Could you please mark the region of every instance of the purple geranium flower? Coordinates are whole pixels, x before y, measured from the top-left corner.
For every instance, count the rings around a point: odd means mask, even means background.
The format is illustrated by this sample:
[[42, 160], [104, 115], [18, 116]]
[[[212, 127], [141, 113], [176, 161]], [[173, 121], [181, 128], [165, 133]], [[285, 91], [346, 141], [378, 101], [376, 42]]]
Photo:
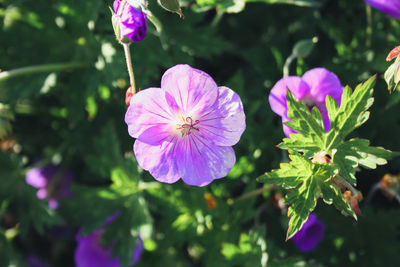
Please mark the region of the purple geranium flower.
[[240, 98], [235, 92], [226, 87], [219, 87], [207, 73], [193, 68], [188, 65], [177, 65], [167, 70], [161, 79], [161, 88], [150, 88], [139, 92], [133, 96], [125, 117], [125, 121], [128, 125], [129, 134], [136, 139], [134, 146], [134, 150], [138, 163], [143, 169], [148, 170], [159, 182], [173, 183], [182, 178], [186, 184], [198, 186], [205, 186], [215, 179], [225, 177], [234, 165], [236, 159], [232, 146], [238, 142], [245, 128], [245, 116]]
[[[118, 23], [120, 34], [120, 38], [122, 41], [125, 37], [134, 42], [138, 42], [142, 40], [146, 37], [147, 29], [147, 19], [145, 14], [141, 11], [137, 9], [132, 6], [127, 2], [126, 2], [121, 13], [119, 17], [117, 16], [116, 22]], [[119, 14], [118, 10], [121, 3], [120, 0], [114, 0], [113, 7], [116, 14]]]
[[[340, 107], [340, 102], [343, 91], [340, 81], [335, 74], [323, 68], [315, 68], [308, 71], [301, 77], [293, 76], [285, 77], [278, 81], [272, 89], [269, 96], [269, 101], [271, 108], [274, 112], [282, 117], [282, 122], [290, 121], [287, 115], [287, 110], [288, 112], [286, 94], [288, 88], [295, 98], [306, 104], [310, 109], [315, 106], [318, 108], [321, 113], [326, 131], [329, 131], [330, 127], [330, 122], [325, 102], [326, 96], [329, 95], [335, 99]], [[290, 133], [296, 133], [296, 132], [283, 124], [284, 132], [288, 138]]]
[[315, 214], [311, 213], [308, 219], [304, 224], [302, 228], [294, 235], [292, 239], [295, 245], [300, 251], [305, 252], [313, 250], [322, 239], [324, 235], [325, 227], [324, 223], [318, 220]]
[[400, 1], [398, 0], [365, 0], [366, 2], [367, 3], [373, 7], [397, 19], [400, 19]]
[[56, 209], [59, 204], [59, 200], [73, 195], [70, 190], [70, 186], [73, 176], [71, 172], [60, 172], [59, 167], [53, 164], [49, 164], [43, 167], [31, 169], [26, 174], [26, 182], [30, 185], [39, 189], [36, 196], [40, 199], [45, 199], [48, 201], [50, 209]]
[[25, 260], [27, 264], [31, 267], [50, 267], [50, 265], [49, 264], [45, 262], [41, 259], [34, 255], [29, 255]]
[[[90, 234], [83, 237], [80, 231], [76, 237], [78, 245], [75, 251], [75, 262], [77, 267], [90, 267], [94, 266], [109, 267], [117, 267], [121, 266], [119, 263], [119, 257], [112, 257], [112, 246], [106, 247], [101, 246], [100, 241], [101, 236], [104, 232], [104, 229], [101, 228], [96, 230]], [[139, 236], [137, 243], [137, 247], [134, 249], [133, 254], [132, 265], [134, 265], [138, 262], [142, 252], [143, 252], [143, 242]], [[109, 217], [105, 222], [105, 225], [110, 222], [117, 217], [120, 213], [119, 212]]]

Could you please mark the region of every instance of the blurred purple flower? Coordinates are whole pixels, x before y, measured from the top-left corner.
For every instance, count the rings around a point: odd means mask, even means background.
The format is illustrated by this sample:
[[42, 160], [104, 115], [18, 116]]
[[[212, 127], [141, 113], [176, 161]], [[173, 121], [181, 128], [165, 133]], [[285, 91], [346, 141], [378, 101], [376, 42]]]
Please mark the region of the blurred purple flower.
[[325, 226], [323, 222], [319, 221], [314, 213], [311, 213], [308, 219], [300, 230], [294, 235], [292, 239], [295, 245], [300, 251], [305, 252], [313, 250], [317, 245], [323, 238], [325, 229]]
[[51, 164], [44, 166], [45, 167], [30, 169], [26, 174], [26, 182], [30, 185], [39, 189], [36, 196], [40, 199], [45, 199], [48, 201], [50, 209], [56, 209], [59, 204], [58, 200], [68, 197], [72, 196], [72, 192], [70, 190], [70, 185], [73, 179], [72, 173], [68, 171], [61, 173], [58, 166]]
[[397, 19], [400, 19], [400, 1], [398, 0], [365, 0], [366, 2], [367, 3], [373, 7]]
[[326, 131], [329, 131], [330, 127], [330, 122], [325, 103], [326, 96], [329, 95], [335, 99], [339, 106], [340, 106], [341, 97], [343, 90], [339, 79], [335, 74], [323, 68], [315, 68], [308, 71], [301, 77], [293, 76], [285, 77], [278, 81], [271, 90], [269, 97], [269, 101], [271, 108], [274, 112], [282, 117], [283, 128], [286, 136], [289, 137], [290, 133], [297, 133], [283, 123], [290, 120], [287, 115], [287, 110], [288, 112], [286, 94], [288, 88], [295, 98], [306, 104], [310, 109], [315, 106], [318, 108], [321, 113]]
[[31, 267], [50, 267], [50, 265], [42, 260], [36, 256], [34, 255], [29, 255], [25, 260], [27, 264]]
[[186, 184], [198, 186], [204, 186], [219, 178], [226, 176], [235, 163], [235, 153], [231, 146], [238, 142], [245, 128], [245, 116], [239, 95], [227, 87], [218, 87], [214, 81], [207, 73], [193, 68], [188, 65], [176, 65], [166, 71], [161, 80], [161, 88], [150, 88], [139, 92], [132, 97], [130, 105], [125, 116], [125, 121], [128, 125], [129, 134], [136, 139], [134, 146], [134, 152], [140, 167], [149, 171], [159, 182], [173, 183], [182, 178]]
[[[119, 257], [112, 257], [112, 246], [108, 247], [102, 247], [100, 243], [100, 239], [102, 234], [104, 233], [104, 229], [98, 229], [90, 234], [83, 237], [80, 231], [76, 237], [76, 239], [78, 244], [74, 254], [75, 262], [77, 267], [90, 267], [94, 266], [103, 267], [116, 267], [123, 266], [119, 264]], [[133, 254], [132, 265], [134, 265], [138, 262], [142, 252], [143, 252], [143, 242], [139, 236], [137, 243], [137, 247], [134, 249]], [[105, 221], [104, 225], [110, 222], [117, 217], [120, 213], [111, 216]]]
[[[147, 19], [145, 14], [141, 11], [137, 9], [132, 6], [127, 2], [126, 2], [121, 13], [120, 17], [117, 17], [117, 23], [119, 24], [120, 38], [122, 41], [125, 37], [134, 42], [138, 42], [142, 40], [146, 37], [147, 29]], [[118, 10], [121, 4], [120, 0], [114, 0], [113, 7], [116, 14], [119, 14]]]

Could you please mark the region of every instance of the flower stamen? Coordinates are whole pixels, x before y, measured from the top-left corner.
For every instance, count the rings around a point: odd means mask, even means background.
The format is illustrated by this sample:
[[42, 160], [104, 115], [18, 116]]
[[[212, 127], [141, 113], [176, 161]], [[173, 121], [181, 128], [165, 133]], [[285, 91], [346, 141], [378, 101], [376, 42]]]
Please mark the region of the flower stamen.
[[195, 121], [190, 117], [186, 117], [186, 119], [182, 121], [185, 122], [187, 123], [185, 123], [178, 125], [177, 129], [182, 131], [181, 132], [182, 137], [190, 135], [192, 133], [192, 129], [193, 130], [199, 131], [199, 127], [194, 127], [199, 124], [200, 121], [199, 120], [195, 120]]

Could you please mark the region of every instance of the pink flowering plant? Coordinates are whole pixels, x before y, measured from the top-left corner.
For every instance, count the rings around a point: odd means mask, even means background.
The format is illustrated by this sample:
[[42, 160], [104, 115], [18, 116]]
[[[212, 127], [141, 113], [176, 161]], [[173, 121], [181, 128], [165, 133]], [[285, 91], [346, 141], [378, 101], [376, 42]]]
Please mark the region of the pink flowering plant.
[[233, 90], [223, 86], [218, 87], [214, 81], [207, 73], [193, 68], [188, 65], [177, 65], [167, 70], [161, 80], [161, 88], [151, 88], [142, 90], [133, 96], [125, 116], [129, 134], [136, 139], [134, 146], [134, 152], [139, 165], [144, 169], [149, 171], [156, 180], [167, 183], [173, 183], [180, 179], [189, 185], [204, 186], [216, 179], [225, 177], [234, 165], [236, 160], [232, 146], [237, 143], [245, 129], [245, 116], [240, 98]]
[[[386, 149], [400, 150], [400, 46], [399, 0], [338, 1], [318, 0], [230, 0], [142, 0], [72, 1], [23, 1], [1, 0], [0, 8], [0, 266], [114, 267], [141, 266], [241, 266], [245, 267], [288, 266], [391, 266], [398, 261], [400, 225], [400, 158], [382, 167], [398, 153]], [[353, 91], [347, 84], [355, 85], [361, 82]]]

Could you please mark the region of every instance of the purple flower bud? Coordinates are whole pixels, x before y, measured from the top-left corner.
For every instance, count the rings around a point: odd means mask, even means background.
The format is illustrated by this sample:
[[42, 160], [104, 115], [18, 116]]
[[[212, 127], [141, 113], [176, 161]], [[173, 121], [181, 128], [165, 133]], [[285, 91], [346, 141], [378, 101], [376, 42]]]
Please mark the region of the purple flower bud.
[[[83, 237], [80, 231], [76, 237], [76, 239], [78, 244], [75, 253], [75, 262], [77, 267], [107, 266], [108, 267], [117, 267], [121, 266], [119, 262], [119, 257], [112, 257], [112, 245], [108, 247], [102, 247], [100, 243], [101, 236], [104, 232], [104, 228], [101, 228], [96, 230], [90, 234]], [[138, 262], [140, 257], [143, 250], [143, 242], [139, 236], [137, 243], [137, 247], [134, 249], [133, 254], [132, 265], [134, 265]], [[110, 222], [120, 215], [120, 212], [118, 211], [111, 216], [105, 220], [104, 225]]]
[[[115, 26], [118, 28], [117, 32], [119, 32], [119, 37], [120, 41], [125, 42], [138, 42], [142, 40], [146, 37], [147, 29], [147, 19], [145, 14], [141, 11], [131, 6], [127, 1], [123, 7], [123, 11], [118, 13], [121, 2], [118, 0], [114, 0], [113, 7], [116, 14]], [[120, 14], [120, 16], [117, 15]]]
[[365, 0], [366, 2], [367, 3], [373, 7], [397, 19], [400, 19], [400, 1], [398, 0]]
[[56, 209], [59, 205], [58, 201], [61, 199], [72, 196], [72, 192], [70, 190], [70, 185], [73, 178], [72, 173], [68, 172], [61, 173], [57, 165], [49, 164], [43, 167], [31, 169], [26, 174], [26, 182], [30, 185], [39, 189], [36, 196], [40, 199], [45, 199], [48, 201], [50, 209]]
[[325, 229], [325, 226], [323, 222], [319, 221], [314, 213], [311, 213], [308, 219], [300, 230], [294, 235], [292, 239], [295, 245], [300, 251], [305, 252], [313, 250], [317, 245], [323, 238]]

